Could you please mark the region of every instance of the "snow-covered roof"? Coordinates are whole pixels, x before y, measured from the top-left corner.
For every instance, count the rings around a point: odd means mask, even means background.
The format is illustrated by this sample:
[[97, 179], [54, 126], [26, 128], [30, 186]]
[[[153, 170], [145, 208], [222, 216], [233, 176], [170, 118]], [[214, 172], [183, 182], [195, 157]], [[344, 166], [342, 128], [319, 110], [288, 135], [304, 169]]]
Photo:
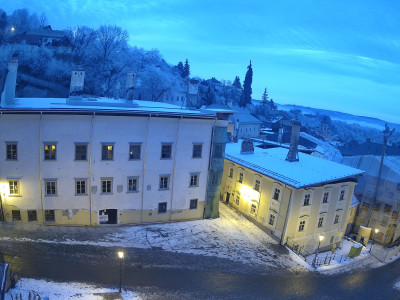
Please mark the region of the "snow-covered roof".
[[176, 105], [160, 102], [145, 101], [139, 100], [130, 101], [122, 99], [102, 98], [85, 98], [72, 100], [68, 98], [16, 98], [15, 103], [11, 106], [2, 107], [0, 110], [15, 111], [55, 111], [59, 112], [64, 111], [91, 112], [116, 113], [137, 114], [170, 115], [187, 116], [203, 118], [215, 118], [215, 113], [209, 111], [205, 112], [194, 110], [186, 109]]
[[230, 143], [226, 145], [225, 158], [233, 162], [253, 170], [297, 189], [309, 186], [332, 182], [348, 178], [354, 177], [363, 173], [363, 171], [337, 163], [302, 153], [298, 153], [299, 157], [299, 161], [291, 162], [285, 160], [288, 153], [288, 149], [282, 148], [278, 148], [262, 149], [254, 146], [254, 154], [241, 154], [241, 140], [237, 143]]
[[[356, 167], [365, 171], [366, 174], [377, 177], [379, 172], [381, 157], [373, 155], [360, 155], [356, 156], [351, 156], [343, 157], [342, 163], [352, 167]], [[381, 176], [384, 179], [395, 181], [400, 179], [400, 156], [385, 156], [384, 161], [384, 165]]]
[[231, 116], [230, 117], [230, 121], [235, 124], [236, 120], [239, 120], [239, 124], [246, 124], [244, 123], [251, 124], [261, 124], [262, 122], [258, 119], [252, 115], [248, 112], [247, 111], [243, 111], [239, 112], [235, 111], [235, 113]]

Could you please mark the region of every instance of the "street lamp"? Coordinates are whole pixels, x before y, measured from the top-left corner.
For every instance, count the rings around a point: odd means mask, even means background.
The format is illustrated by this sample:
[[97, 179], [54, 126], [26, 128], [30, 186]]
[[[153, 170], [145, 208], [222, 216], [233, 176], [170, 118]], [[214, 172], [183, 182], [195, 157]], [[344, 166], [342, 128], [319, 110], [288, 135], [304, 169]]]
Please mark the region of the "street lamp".
[[371, 253], [373, 245], [374, 245], [374, 238], [375, 240], [377, 233], [378, 235], [379, 229], [375, 228], [377, 229], [374, 229], [375, 235], [373, 237], [371, 245], [370, 252]]
[[120, 279], [119, 291], [121, 294], [122, 288], [121, 290], [122, 286], [122, 271], [121, 273], [122, 267], [122, 261], [124, 257], [124, 252], [120, 251], [118, 251], [118, 255], [120, 262], [120, 276], [119, 280]]
[[318, 245], [314, 259], [313, 263], [314, 267], [316, 262], [317, 256], [319, 252], [320, 245], [322, 241], [324, 238], [324, 236], [322, 235], [319, 236], [319, 241]]

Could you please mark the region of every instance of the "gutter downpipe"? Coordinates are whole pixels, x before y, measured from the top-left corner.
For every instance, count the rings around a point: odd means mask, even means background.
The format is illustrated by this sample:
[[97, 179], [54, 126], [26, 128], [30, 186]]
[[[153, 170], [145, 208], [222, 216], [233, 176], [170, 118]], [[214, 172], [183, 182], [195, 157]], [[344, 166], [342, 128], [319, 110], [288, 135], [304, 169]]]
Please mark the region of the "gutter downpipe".
[[142, 224], [143, 222], [143, 215], [144, 197], [144, 189], [145, 175], [146, 165], [147, 151], [148, 133], [149, 124], [151, 117], [151, 113], [147, 119], [145, 138], [144, 150], [143, 165], [142, 185], [142, 189], [141, 206], [141, 213], [140, 220]]
[[[5, 218], [3, 204], [2, 200], [1, 191], [0, 192], [0, 213], [1, 213], [0, 217], [0, 221], [5, 222]], [[2, 112], [0, 112], [0, 120], [2, 117]]]
[[90, 226], [93, 226], [92, 221], [92, 176], [92, 148], [93, 148], [92, 144], [93, 136], [93, 123], [94, 121], [95, 113], [94, 111], [90, 122], [90, 140], [89, 159], [89, 187], [88, 185], [89, 193], [89, 212], [90, 216], [89, 218], [90, 222]]
[[182, 115], [178, 121], [178, 123], [176, 133], [176, 143], [174, 157], [173, 167], [173, 171], [171, 185], [171, 197], [170, 201], [171, 203], [170, 207], [169, 220], [170, 222], [172, 219], [173, 198], [175, 181], [176, 162], [177, 151], [178, 149], [179, 132], [181, 120], [183, 119], [183, 117]]
[[39, 180], [40, 196], [42, 212], [42, 217], [43, 225], [45, 225], [45, 214], [43, 202], [42, 180], [42, 136], [42, 111], [40, 112], [39, 129]]
[[285, 238], [286, 232], [288, 221], [289, 212], [291, 207], [292, 199], [292, 194], [293, 190], [288, 188], [286, 184], [285, 183], [285, 188], [289, 189], [290, 191], [290, 196], [287, 210], [285, 220], [284, 226], [281, 237], [280, 241], [280, 245], [284, 245], [285, 243]]

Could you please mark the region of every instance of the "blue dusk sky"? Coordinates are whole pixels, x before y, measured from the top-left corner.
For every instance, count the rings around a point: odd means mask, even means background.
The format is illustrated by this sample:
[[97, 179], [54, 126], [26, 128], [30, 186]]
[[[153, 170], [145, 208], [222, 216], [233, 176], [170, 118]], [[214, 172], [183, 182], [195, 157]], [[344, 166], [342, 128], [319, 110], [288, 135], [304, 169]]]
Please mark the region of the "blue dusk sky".
[[101, 25], [118, 25], [130, 33], [130, 44], [150, 50], [156, 48], [171, 65], [188, 58], [191, 66], [191, 75], [206, 78], [214, 77], [232, 81], [237, 74], [243, 82], [250, 59], [253, 66], [253, 99], [260, 99], [265, 87], [276, 103], [293, 104], [340, 111], [360, 115], [375, 117], [400, 124], [400, 1], [377, 0], [325, 0], [240, 1], [210, 0], [195, 1], [185, 0], [151, 1], [93, 0], [86, 1], [72, 0], [55, 1], [43, 0], [3, 0], [1, 6], [9, 15], [16, 8], [27, 8], [32, 12], [45, 13], [54, 30], [80, 25], [84, 25], [96, 28]]

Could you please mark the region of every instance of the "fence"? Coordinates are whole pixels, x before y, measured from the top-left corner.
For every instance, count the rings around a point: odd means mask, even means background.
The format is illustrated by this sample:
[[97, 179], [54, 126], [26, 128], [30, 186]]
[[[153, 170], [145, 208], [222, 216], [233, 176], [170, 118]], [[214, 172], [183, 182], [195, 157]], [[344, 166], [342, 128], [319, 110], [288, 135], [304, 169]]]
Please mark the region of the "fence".
[[335, 253], [333, 254], [328, 254], [320, 256], [318, 256], [318, 254], [316, 254], [313, 259], [311, 255], [310, 257], [309, 255], [308, 260], [313, 260], [310, 262], [309, 263], [315, 267], [324, 266], [330, 265], [333, 261], [339, 263], [339, 264], [347, 260], [348, 260], [352, 259], [350, 258], [346, 255], [336, 255]]

